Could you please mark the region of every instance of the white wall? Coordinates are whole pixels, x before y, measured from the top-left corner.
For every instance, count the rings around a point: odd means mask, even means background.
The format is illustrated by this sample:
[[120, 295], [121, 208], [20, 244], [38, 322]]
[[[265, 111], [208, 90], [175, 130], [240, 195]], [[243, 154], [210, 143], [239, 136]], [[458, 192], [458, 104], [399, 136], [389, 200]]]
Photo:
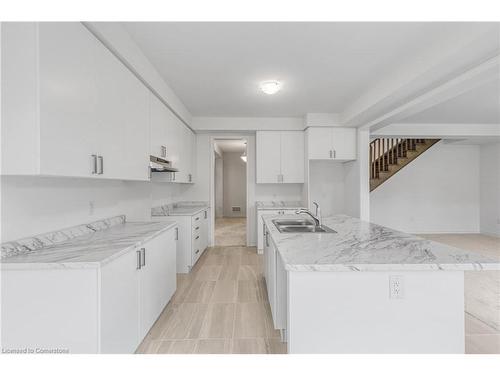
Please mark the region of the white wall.
[[302, 202], [302, 192], [303, 184], [255, 184], [255, 201], [298, 201]]
[[344, 203], [345, 186], [344, 171], [344, 166], [342, 162], [338, 162], [326, 160], [313, 160], [309, 162], [309, 208], [314, 209], [312, 202], [315, 201], [321, 206], [322, 217], [326, 217], [338, 214], [344, 213], [345, 204]]
[[479, 145], [447, 145], [438, 143], [393, 176], [372, 192], [370, 196], [370, 214], [372, 222], [399, 230], [412, 233], [423, 233], [458, 232], [475, 233], [479, 231]]
[[158, 182], [152, 182], [150, 187], [151, 191], [151, 207], [156, 207], [173, 203], [180, 201], [189, 200], [185, 197], [189, 194], [189, 192], [194, 186], [190, 184], [181, 184], [168, 182], [164, 183]]
[[215, 187], [215, 217], [223, 217], [223, 212], [224, 184], [223, 175], [224, 177], [223, 166], [223, 159], [219, 156], [215, 155], [215, 179], [214, 183]]
[[369, 175], [369, 144], [370, 140], [368, 131], [357, 130], [357, 160], [344, 163], [344, 179], [345, 183], [344, 192], [344, 213], [353, 217], [357, 217], [368, 222], [370, 218], [369, 210], [370, 206]]
[[[126, 214], [129, 221], [139, 221], [150, 220], [151, 194], [150, 184], [146, 182], [131, 182], [69, 178], [37, 177], [25, 177], [3, 176], [1, 180], [2, 219], [1, 226], [1, 241], [4, 242], [68, 227], [120, 214]], [[93, 202], [94, 209], [92, 214], [89, 202]]]
[[[246, 164], [240, 157], [242, 152], [223, 152], [223, 168], [224, 172], [223, 179], [223, 202], [223, 211], [225, 217], [246, 217], [246, 206], [247, 202], [246, 197]], [[232, 206], [239, 206], [242, 210], [239, 212], [232, 212]]]
[[481, 233], [500, 236], [500, 143], [490, 144], [481, 145], [480, 150], [480, 164], [479, 168], [480, 172], [480, 229]]

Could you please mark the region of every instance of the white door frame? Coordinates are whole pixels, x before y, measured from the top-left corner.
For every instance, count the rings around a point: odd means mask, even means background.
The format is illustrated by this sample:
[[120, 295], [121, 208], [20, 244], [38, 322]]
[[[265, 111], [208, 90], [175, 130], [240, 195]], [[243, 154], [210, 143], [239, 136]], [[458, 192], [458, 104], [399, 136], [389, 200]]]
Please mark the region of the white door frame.
[[210, 145], [210, 185], [209, 189], [210, 193], [210, 200], [209, 205], [214, 208], [210, 210], [210, 239], [209, 239], [211, 246], [215, 246], [215, 149], [214, 145], [216, 140], [230, 140], [234, 139], [243, 140], [247, 143], [246, 150], [247, 155], [246, 172], [246, 247], [251, 245], [250, 237], [249, 202], [249, 170], [248, 163], [250, 157], [253, 157], [253, 153], [249, 153], [249, 144], [248, 133], [243, 133], [237, 134], [233, 133], [231, 134], [225, 134], [209, 135]]

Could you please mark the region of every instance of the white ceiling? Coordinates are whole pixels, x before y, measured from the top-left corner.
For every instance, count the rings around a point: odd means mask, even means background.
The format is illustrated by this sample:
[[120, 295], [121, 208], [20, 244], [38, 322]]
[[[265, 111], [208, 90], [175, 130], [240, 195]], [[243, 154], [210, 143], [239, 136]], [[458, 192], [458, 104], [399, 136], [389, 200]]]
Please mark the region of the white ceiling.
[[[366, 90], [380, 82], [400, 66], [419, 58], [427, 48], [445, 43], [456, 36], [457, 31], [463, 33], [483, 27], [481, 23], [279, 23], [187, 23], [149, 22], [145, 23], [123, 23], [126, 29], [152, 63], [194, 116], [250, 116], [259, 117], [302, 116], [306, 113], [315, 112], [337, 113], [342, 111]], [[258, 82], [268, 79], [277, 79], [283, 82], [283, 90], [272, 97], [259, 92]]]
[[236, 139], [224, 139], [222, 140], [215, 140], [216, 145], [217, 145], [222, 152], [239, 152], [243, 153], [246, 149], [246, 144], [244, 140]]
[[407, 123], [445, 123], [454, 124], [465, 123], [488, 124], [500, 124], [500, 80], [495, 80], [435, 106], [408, 118], [400, 122]]

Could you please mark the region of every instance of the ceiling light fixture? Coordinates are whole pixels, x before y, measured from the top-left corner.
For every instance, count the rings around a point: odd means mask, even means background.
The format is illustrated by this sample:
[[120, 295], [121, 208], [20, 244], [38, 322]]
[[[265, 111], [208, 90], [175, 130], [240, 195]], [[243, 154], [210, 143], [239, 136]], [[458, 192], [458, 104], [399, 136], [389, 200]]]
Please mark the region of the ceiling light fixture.
[[268, 80], [270, 81], [265, 81], [260, 83], [260, 87], [261, 89], [265, 94], [272, 95], [276, 93], [280, 90], [282, 85], [279, 81], [275, 80]]

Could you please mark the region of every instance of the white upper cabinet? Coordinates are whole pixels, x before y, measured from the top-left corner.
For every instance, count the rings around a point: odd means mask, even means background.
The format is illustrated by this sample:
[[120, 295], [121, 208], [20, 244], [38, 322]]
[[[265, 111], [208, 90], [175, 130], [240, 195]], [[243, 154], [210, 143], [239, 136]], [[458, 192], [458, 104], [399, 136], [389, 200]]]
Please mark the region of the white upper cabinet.
[[304, 183], [304, 133], [301, 131], [258, 131], [256, 135], [256, 147], [257, 183]]
[[168, 146], [169, 136], [169, 131], [172, 125], [169, 122], [171, 119], [168, 108], [153, 94], [149, 92], [150, 102], [150, 155], [156, 156], [161, 158], [168, 159], [167, 154], [171, 151]]
[[150, 92], [150, 126], [151, 130], [150, 143], [150, 154], [156, 156], [166, 159], [171, 162], [173, 167], [177, 168], [180, 172], [170, 173], [156, 173], [153, 179], [158, 182], [193, 183], [196, 157], [196, 136], [177, 116], [154, 95]]
[[308, 159], [327, 160], [338, 160], [343, 161], [354, 160], [357, 158], [356, 137], [356, 129], [352, 128], [328, 127], [311, 127], [307, 129], [308, 155]]
[[[40, 23], [38, 27], [39, 49], [39, 76], [33, 78], [39, 82], [39, 123], [34, 122], [30, 131], [39, 132], [40, 163], [37, 172], [41, 174], [86, 177], [92, 174], [96, 163], [103, 129], [98, 120], [97, 104], [99, 99], [95, 76], [95, 60], [98, 53], [99, 43], [87, 30], [77, 23]], [[6, 92], [5, 96], [20, 94], [22, 92]], [[3, 126], [9, 127], [14, 125], [7, 122]], [[4, 58], [9, 59], [8, 50]], [[36, 70], [36, 59], [32, 67]]]
[[279, 131], [258, 131], [256, 134], [256, 158], [257, 178], [256, 176], [257, 183], [277, 183], [281, 182], [281, 136]]
[[282, 183], [304, 183], [304, 165], [305, 161], [304, 154], [304, 133], [301, 131], [281, 131], [281, 167]]
[[22, 174], [83, 177], [131, 180], [149, 180], [148, 171], [150, 148], [150, 117], [149, 90], [99, 41], [80, 22], [66, 23], [42, 23], [2, 24], [2, 109], [2, 175], [18, 175]]
[[99, 48], [96, 58], [96, 72], [98, 91], [98, 104], [97, 109], [98, 130], [97, 135], [99, 143], [98, 152], [98, 157], [103, 159], [103, 168], [102, 175], [108, 178], [138, 180], [149, 180], [149, 143], [150, 139], [149, 108], [149, 91], [107, 48]]

